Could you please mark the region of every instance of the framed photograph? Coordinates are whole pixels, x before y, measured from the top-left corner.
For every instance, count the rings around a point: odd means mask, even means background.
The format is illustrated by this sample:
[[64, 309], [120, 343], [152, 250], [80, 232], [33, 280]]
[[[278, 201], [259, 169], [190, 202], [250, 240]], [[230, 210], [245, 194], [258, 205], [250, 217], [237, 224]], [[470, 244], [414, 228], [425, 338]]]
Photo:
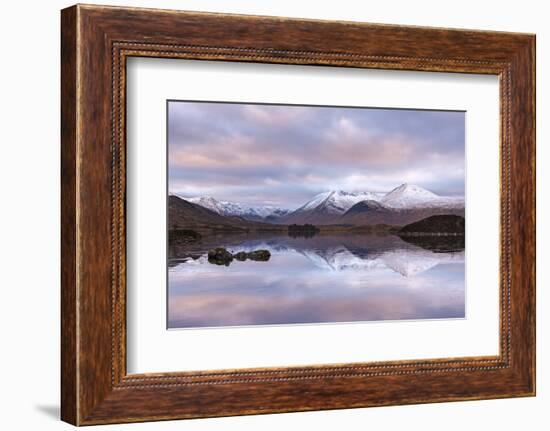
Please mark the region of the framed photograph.
[[62, 185], [62, 420], [82, 425], [528, 396], [535, 395], [535, 35], [81, 5], [62, 10]]
[[[465, 210], [464, 187], [465, 112], [398, 109], [183, 101], [169, 100], [168, 105], [168, 329], [257, 325], [277, 325], [465, 318]], [[414, 184], [402, 183], [403, 179], [423, 181], [439, 194]], [[370, 188], [356, 191], [357, 186]]]

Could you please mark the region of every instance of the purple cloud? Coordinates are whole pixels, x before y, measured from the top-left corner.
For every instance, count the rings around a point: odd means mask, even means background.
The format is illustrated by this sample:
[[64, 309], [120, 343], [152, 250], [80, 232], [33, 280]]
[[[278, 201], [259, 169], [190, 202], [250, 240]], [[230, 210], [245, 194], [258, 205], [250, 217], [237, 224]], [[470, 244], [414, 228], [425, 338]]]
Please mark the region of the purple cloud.
[[465, 132], [465, 112], [438, 111], [247, 104], [169, 101], [168, 106], [169, 183], [169, 191], [186, 196], [209, 195], [221, 199], [253, 204], [276, 203], [290, 208], [299, 206], [315, 194], [331, 189], [388, 191], [404, 182], [414, 183], [443, 195], [463, 195], [465, 164], [464, 154]]

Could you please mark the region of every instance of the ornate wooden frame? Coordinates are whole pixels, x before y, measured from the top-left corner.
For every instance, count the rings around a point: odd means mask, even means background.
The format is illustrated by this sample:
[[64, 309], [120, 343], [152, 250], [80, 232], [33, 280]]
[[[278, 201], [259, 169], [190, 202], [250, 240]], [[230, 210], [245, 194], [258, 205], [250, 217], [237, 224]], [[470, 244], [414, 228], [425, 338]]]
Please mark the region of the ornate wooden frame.
[[[62, 49], [62, 154], [62, 383], [61, 419], [76, 425], [375, 406], [535, 395], [535, 35], [263, 17], [78, 5], [62, 11], [61, 43]], [[341, 364], [337, 365], [130, 375], [126, 374], [125, 328], [125, 67], [128, 56], [136, 56], [389, 69], [493, 74], [500, 76], [501, 136], [501, 236], [500, 355], [492, 357], [468, 357], [413, 361]]]

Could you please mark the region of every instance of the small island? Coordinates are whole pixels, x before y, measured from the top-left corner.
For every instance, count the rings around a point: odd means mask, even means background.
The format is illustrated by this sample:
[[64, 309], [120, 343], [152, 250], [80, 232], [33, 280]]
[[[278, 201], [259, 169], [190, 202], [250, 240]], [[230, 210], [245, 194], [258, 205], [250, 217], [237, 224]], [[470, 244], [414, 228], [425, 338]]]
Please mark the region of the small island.
[[464, 217], [453, 215], [434, 215], [409, 224], [403, 227], [399, 231], [399, 236], [405, 236], [409, 235], [416, 236], [434, 235], [437, 236], [463, 236], [465, 233], [465, 221]]
[[319, 228], [311, 224], [306, 224], [300, 225], [296, 224], [292, 224], [288, 226], [288, 235], [294, 238], [299, 237], [303, 237], [307, 238], [312, 237], [320, 232]]

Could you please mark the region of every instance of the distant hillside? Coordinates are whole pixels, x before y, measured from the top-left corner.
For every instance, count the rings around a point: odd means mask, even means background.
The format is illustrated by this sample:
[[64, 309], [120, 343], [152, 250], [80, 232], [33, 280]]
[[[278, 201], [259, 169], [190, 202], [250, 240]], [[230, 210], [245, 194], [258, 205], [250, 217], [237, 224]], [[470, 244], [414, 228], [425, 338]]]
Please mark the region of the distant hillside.
[[358, 203], [353, 206], [338, 218], [337, 222], [342, 224], [363, 225], [368, 225], [385, 224], [402, 226], [432, 216], [446, 214], [450, 214], [460, 216], [464, 216], [464, 208], [428, 207], [423, 208], [419, 207], [411, 208], [393, 208], [376, 201], [367, 200]]
[[283, 230], [284, 226], [249, 221], [238, 217], [230, 217], [221, 215], [200, 205], [189, 202], [172, 194], [168, 199], [168, 222], [169, 230], [175, 230], [188, 229], [203, 233], [214, 232], [231, 232], [270, 231]]
[[446, 234], [465, 235], [465, 221], [464, 217], [453, 215], [435, 215], [407, 225], [401, 228], [399, 235], [424, 234]]
[[275, 222], [282, 216], [288, 214], [290, 210], [271, 205], [263, 206], [255, 206], [234, 202], [218, 200], [209, 196], [204, 196], [185, 199], [189, 202], [202, 206], [222, 216], [236, 216], [247, 220], [256, 221], [262, 221]]

